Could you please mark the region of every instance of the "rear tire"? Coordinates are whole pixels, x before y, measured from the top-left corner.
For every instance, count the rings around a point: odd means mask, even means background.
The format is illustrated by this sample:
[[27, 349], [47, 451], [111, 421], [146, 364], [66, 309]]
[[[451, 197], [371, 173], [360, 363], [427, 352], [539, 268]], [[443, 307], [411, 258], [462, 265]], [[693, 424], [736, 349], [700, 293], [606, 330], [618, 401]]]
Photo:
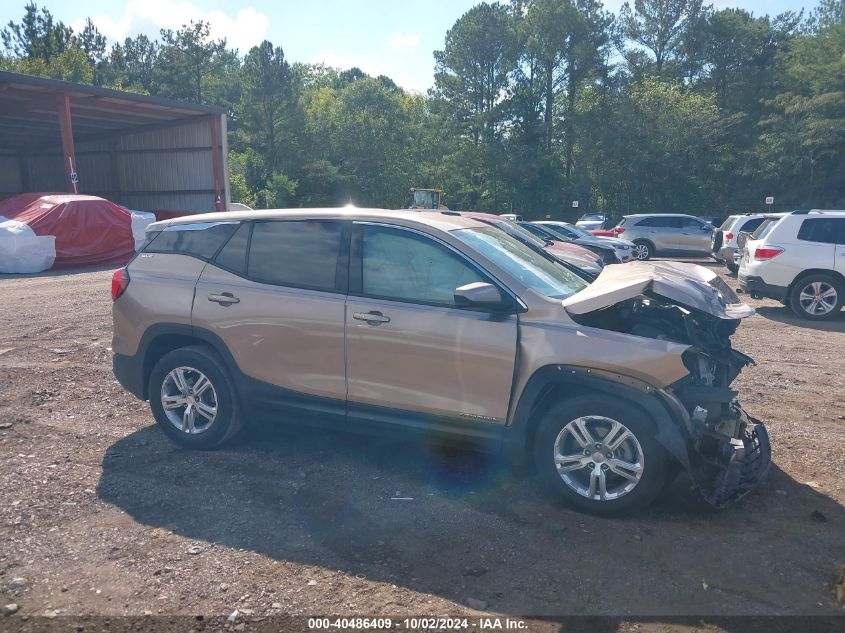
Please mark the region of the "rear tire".
[[156, 363], [150, 375], [148, 392], [152, 411], [158, 425], [165, 434], [178, 445], [188, 448], [204, 450], [218, 447], [236, 435], [242, 427], [243, 421], [233, 382], [229, 377], [222, 359], [211, 349], [203, 346], [191, 346], [169, 352]]
[[534, 458], [537, 471], [554, 493], [576, 508], [600, 515], [614, 515], [631, 512], [646, 506], [660, 494], [669, 473], [667, 453], [656, 440], [654, 427], [640, 410], [626, 403], [594, 395], [584, 395], [556, 402], [544, 413], [535, 435]]
[[725, 264], [726, 268], [728, 269], [731, 274], [736, 275], [738, 272], [738, 266], [732, 261], [726, 261]]
[[817, 321], [834, 318], [841, 310], [845, 296], [842, 286], [833, 276], [822, 274], [814, 274], [801, 278], [793, 285], [789, 298], [789, 304], [794, 313], [802, 318]]
[[652, 244], [645, 240], [635, 240], [634, 243], [633, 255], [636, 260], [641, 261], [647, 261], [654, 255], [654, 248]]

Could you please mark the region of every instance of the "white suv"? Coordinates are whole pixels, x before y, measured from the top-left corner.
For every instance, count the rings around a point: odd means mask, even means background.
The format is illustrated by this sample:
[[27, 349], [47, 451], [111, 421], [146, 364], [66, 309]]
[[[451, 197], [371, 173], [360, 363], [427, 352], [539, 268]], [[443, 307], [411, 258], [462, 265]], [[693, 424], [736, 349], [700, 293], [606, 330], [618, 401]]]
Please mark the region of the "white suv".
[[722, 261], [731, 273], [737, 274], [737, 265], [735, 261], [735, 255], [740, 248], [738, 242], [740, 232], [752, 233], [758, 228], [765, 218], [765, 214], [749, 214], [732, 215], [727, 218], [718, 229], [713, 232], [711, 240], [711, 250], [713, 258], [717, 261]]
[[755, 297], [765, 297], [777, 299], [790, 306], [797, 315], [812, 320], [830, 319], [839, 313], [845, 298], [845, 211], [810, 210], [767, 216], [745, 245], [741, 257], [738, 276], [741, 287]]

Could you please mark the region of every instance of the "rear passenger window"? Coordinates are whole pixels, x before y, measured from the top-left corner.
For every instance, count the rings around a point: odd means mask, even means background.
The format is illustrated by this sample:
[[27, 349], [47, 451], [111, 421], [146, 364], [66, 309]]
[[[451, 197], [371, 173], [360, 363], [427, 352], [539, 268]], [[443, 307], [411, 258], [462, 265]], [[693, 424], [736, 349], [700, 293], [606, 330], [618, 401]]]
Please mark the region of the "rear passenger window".
[[839, 226], [837, 218], [808, 218], [803, 221], [796, 237], [800, 240], [824, 243], [836, 243], [837, 237], [837, 230]]
[[229, 240], [217, 256], [215, 260], [216, 264], [221, 267], [237, 274], [243, 275], [246, 271], [246, 263], [247, 249], [251, 225], [248, 223], [243, 223]]
[[254, 223], [248, 258], [248, 276], [260, 282], [288, 286], [331, 291], [339, 289], [336, 282], [342, 231], [341, 223], [329, 221], [268, 221]]
[[637, 226], [654, 227], [661, 227], [666, 228], [670, 227], [674, 228], [678, 228], [680, 225], [676, 218], [656, 216], [645, 218], [637, 223]]
[[196, 223], [168, 226], [150, 240], [145, 252], [183, 254], [197, 257], [207, 260], [213, 257], [219, 249], [236, 230], [238, 223], [226, 222], [200, 222]]

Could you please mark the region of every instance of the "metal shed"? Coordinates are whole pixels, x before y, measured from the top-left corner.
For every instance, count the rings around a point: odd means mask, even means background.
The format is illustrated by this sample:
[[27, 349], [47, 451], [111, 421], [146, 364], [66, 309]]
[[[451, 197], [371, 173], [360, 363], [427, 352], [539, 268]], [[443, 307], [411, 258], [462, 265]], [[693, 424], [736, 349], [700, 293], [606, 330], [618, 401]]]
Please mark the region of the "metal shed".
[[229, 201], [225, 112], [219, 108], [20, 74], [0, 71], [0, 197], [27, 192], [75, 192], [101, 196], [133, 209], [152, 211], [167, 210], [200, 212], [226, 209]]

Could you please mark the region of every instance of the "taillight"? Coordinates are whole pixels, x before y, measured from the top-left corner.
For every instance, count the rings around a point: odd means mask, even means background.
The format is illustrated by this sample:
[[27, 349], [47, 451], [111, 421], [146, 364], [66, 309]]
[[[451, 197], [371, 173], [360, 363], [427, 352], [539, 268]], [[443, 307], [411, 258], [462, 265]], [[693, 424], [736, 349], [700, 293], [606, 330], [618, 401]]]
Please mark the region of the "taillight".
[[732, 232], [727, 232], [724, 237], [725, 237], [726, 240], [730, 240], [733, 239], [734, 236]]
[[769, 260], [775, 257], [784, 252], [784, 248], [774, 247], [757, 247], [754, 254], [754, 259], [759, 260]]
[[617, 235], [621, 234], [625, 232], [625, 228], [621, 227], [616, 227], [611, 230]]
[[120, 268], [115, 271], [112, 278], [111, 291], [112, 300], [114, 301], [121, 296], [129, 285], [130, 279], [128, 272], [126, 268]]

